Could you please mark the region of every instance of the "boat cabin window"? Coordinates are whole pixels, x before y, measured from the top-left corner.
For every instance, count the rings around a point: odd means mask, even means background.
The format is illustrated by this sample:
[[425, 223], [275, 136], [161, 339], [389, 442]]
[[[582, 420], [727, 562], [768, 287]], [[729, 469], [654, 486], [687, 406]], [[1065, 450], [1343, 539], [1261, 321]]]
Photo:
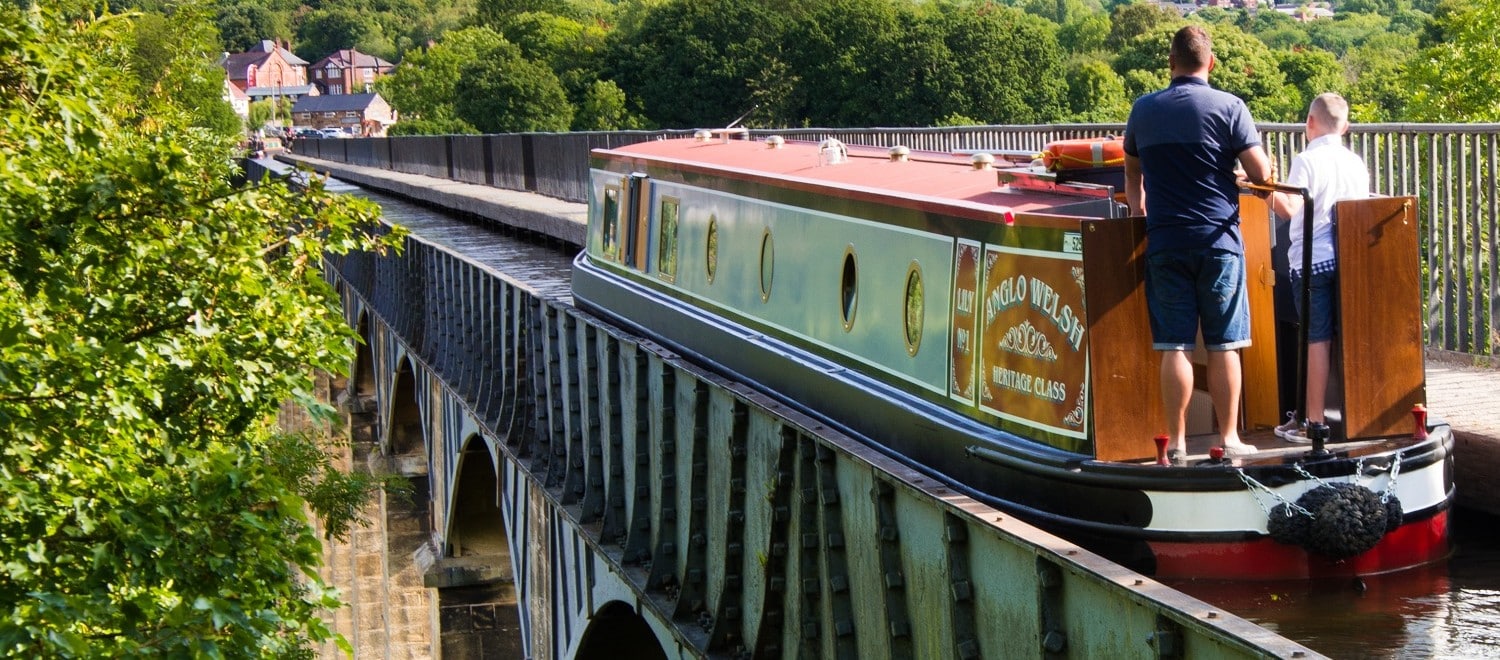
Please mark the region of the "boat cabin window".
[[610, 185], [604, 188], [601, 230], [601, 246], [602, 254], [608, 258], [615, 258], [618, 250], [618, 231], [620, 207], [619, 203], [620, 193], [619, 187]]
[[622, 247], [622, 263], [641, 271], [646, 270], [647, 262], [646, 258], [649, 236], [647, 225], [649, 221], [648, 206], [648, 175], [641, 173], [632, 173], [629, 178], [626, 194], [625, 216], [622, 220], [623, 235], [621, 239]]
[[657, 270], [659, 277], [669, 281], [675, 279], [677, 263], [677, 242], [678, 224], [680, 204], [678, 198], [668, 197], [662, 197], [658, 213]]

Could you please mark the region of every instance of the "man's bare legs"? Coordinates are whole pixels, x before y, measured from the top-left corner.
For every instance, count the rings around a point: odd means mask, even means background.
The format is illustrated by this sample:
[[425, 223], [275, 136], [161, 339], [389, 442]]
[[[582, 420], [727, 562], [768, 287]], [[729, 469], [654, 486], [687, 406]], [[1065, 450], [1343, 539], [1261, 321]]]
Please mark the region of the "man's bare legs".
[[1241, 360], [1239, 350], [1208, 351], [1208, 373], [1210, 394], [1217, 417], [1222, 444], [1228, 449], [1238, 449], [1243, 450], [1252, 447], [1242, 442], [1238, 434], [1239, 412], [1242, 383]]
[[[1226, 449], [1246, 453], [1254, 450], [1253, 446], [1243, 443], [1238, 434], [1239, 411], [1242, 383], [1241, 362], [1238, 350], [1208, 351], [1208, 366], [1209, 390], [1218, 421], [1221, 440]], [[1186, 455], [1186, 416], [1193, 389], [1193, 367], [1187, 351], [1162, 351], [1160, 376], [1164, 415], [1171, 444], [1180, 454]]]
[[1193, 386], [1193, 374], [1192, 365], [1187, 352], [1182, 350], [1161, 351], [1160, 381], [1164, 412], [1170, 444], [1180, 454], [1186, 457], [1186, 414], [1190, 402]]

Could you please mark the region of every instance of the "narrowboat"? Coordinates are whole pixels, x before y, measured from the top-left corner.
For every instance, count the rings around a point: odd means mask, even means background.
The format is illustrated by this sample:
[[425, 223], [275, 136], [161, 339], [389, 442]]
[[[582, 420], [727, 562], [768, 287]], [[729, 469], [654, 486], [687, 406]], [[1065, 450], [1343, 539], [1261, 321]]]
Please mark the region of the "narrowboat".
[[1277, 224], [1260, 197], [1242, 195], [1242, 217], [1254, 344], [1243, 351], [1243, 438], [1260, 449], [1247, 457], [1223, 457], [1206, 392], [1194, 393], [1188, 457], [1169, 461], [1153, 440], [1165, 430], [1143, 291], [1144, 219], [1125, 216], [1117, 175], [1108, 166], [1056, 170], [1017, 152], [938, 153], [758, 137], [736, 128], [591, 152], [588, 241], [574, 263], [574, 302], [715, 370], [756, 387], [952, 487], [1139, 571], [1167, 578], [1298, 579], [1388, 572], [1444, 559], [1449, 551], [1448, 515], [1453, 496], [1451, 428], [1426, 412], [1415, 199], [1402, 197], [1342, 202], [1339, 211], [1342, 334], [1337, 340], [1328, 437], [1313, 446], [1289, 444], [1272, 434], [1287, 408], [1282, 391], [1297, 363], [1277, 356], [1273, 246]]

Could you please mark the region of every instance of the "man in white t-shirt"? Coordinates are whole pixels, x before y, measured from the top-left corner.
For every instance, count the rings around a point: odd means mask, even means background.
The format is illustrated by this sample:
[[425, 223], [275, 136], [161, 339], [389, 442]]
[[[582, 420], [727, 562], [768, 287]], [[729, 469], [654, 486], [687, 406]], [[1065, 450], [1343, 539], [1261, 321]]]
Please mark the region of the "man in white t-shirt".
[[[1304, 256], [1303, 201], [1300, 196], [1277, 192], [1271, 197], [1273, 212], [1289, 219], [1290, 241], [1288, 253], [1294, 299], [1302, 322], [1308, 324], [1308, 356], [1306, 368], [1306, 423], [1325, 423], [1325, 399], [1330, 366], [1331, 341], [1336, 329], [1336, 256], [1334, 246], [1333, 209], [1336, 201], [1369, 197], [1369, 172], [1362, 158], [1343, 145], [1342, 136], [1348, 129], [1348, 104], [1339, 94], [1325, 93], [1315, 98], [1310, 106], [1306, 123], [1307, 148], [1293, 158], [1287, 178], [1282, 183], [1288, 186], [1308, 189], [1314, 207], [1312, 217], [1313, 224], [1311, 281], [1312, 289], [1310, 309], [1302, 310], [1302, 296]], [[1276, 428], [1276, 435], [1290, 442], [1308, 443], [1303, 422], [1292, 416], [1287, 423]]]

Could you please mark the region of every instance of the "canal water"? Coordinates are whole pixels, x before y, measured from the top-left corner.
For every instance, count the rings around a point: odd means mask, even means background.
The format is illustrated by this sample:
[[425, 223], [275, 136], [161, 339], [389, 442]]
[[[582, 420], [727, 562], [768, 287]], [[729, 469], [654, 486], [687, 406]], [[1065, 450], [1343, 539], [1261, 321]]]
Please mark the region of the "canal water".
[[1410, 658], [1465, 659], [1500, 657], [1500, 518], [1461, 508], [1453, 513], [1454, 554], [1446, 562], [1394, 574], [1347, 580], [1250, 583], [1231, 583], [1196, 581], [1170, 581], [1166, 584], [1270, 629], [1333, 658], [1405, 659]]

